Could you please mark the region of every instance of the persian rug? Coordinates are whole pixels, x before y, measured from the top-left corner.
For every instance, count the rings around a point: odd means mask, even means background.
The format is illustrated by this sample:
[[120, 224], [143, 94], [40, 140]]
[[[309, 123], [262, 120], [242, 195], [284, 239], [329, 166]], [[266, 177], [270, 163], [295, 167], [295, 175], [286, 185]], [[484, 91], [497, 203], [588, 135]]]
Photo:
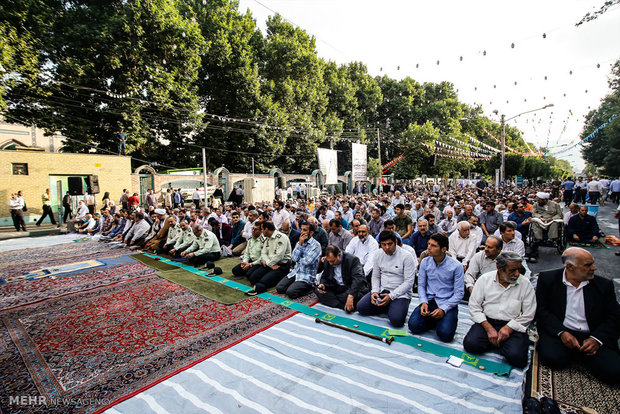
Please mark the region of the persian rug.
[[22, 275], [26, 272], [42, 268], [62, 265], [82, 261], [86, 259], [90, 260], [108, 257], [119, 257], [128, 253], [127, 249], [112, 249], [106, 243], [90, 242], [82, 243], [70, 243], [46, 247], [4, 252], [0, 253], [0, 278], [4, 279]]
[[129, 261], [115, 266], [110, 266], [88, 269], [82, 272], [60, 275], [54, 279], [50, 278], [44, 278], [36, 280], [22, 280], [6, 284], [0, 284], [0, 310], [5, 310], [21, 305], [38, 302], [47, 299], [87, 290], [97, 287], [108, 285], [154, 274], [153, 269], [140, 263]]
[[561, 370], [553, 370], [539, 362], [537, 353], [535, 353], [532, 376], [531, 396], [538, 398], [543, 397], [548, 397], [556, 401], [561, 410], [568, 412], [589, 414], [594, 411], [601, 413], [618, 413], [620, 408], [620, 387], [611, 386], [601, 382], [594, 377], [581, 366], [576, 364]]
[[105, 263], [95, 260], [87, 260], [89, 261], [78, 262], [57, 266], [39, 269], [24, 273], [22, 276], [10, 277], [5, 280], [0, 279], [0, 284], [4, 282], [6, 283], [10, 283], [22, 280], [35, 280], [47, 277], [83, 270], [94, 267], [105, 266]]
[[[0, 365], [0, 412], [40, 412], [91, 413], [127, 398], [189, 367], [294, 314], [292, 310], [257, 297], [229, 306], [210, 300], [183, 287], [154, 275], [81, 291], [0, 312], [0, 347], [3, 361]], [[39, 399], [39, 404], [16, 405], [9, 396], [25, 396]], [[309, 305], [315, 301], [314, 295], [310, 295], [301, 302]]]

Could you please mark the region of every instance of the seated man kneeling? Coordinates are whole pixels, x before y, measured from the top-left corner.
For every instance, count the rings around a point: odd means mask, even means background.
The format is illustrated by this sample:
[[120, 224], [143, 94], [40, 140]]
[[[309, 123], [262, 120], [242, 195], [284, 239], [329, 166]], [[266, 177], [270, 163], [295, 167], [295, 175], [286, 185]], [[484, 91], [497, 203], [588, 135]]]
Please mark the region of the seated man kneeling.
[[312, 291], [316, 280], [316, 276], [322, 251], [320, 243], [313, 238], [315, 229], [313, 224], [306, 222], [302, 222], [300, 226], [301, 230], [298, 243], [295, 246], [291, 255], [291, 261], [295, 263], [294, 267], [286, 277], [282, 278], [276, 287], [277, 292], [281, 294], [286, 294], [289, 298], [294, 299], [306, 295]]
[[384, 230], [379, 235], [380, 250], [375, 253], [372, 277], [372, 287], [371, 292], [362, 297], [358, 304], [358, 312], [362, 315], [377, 315], [387, 313], [390, 324], [395, 327], [402, 327], [405, 322], [410, 301], [416, 268], [414, 260], [409, 253], [397, 245], [397, 234], [389, 230]]
[[536, 291], [537, 307], [536, 320], [539, 334], [538, 351], [542, 363], [553, 369], [561, 369], [573, 362], [579, 362], [594, 376], [607, 383], [616, 384], [620, 383], [620, 353], [617, 340], [620, 334], [620, 306], [617, 301], [612, 280], [595, 275], [596, 268], [593, 256], [585, 249], [573, 247], [566, 250], [561, 257], [565, 268], [540, 273]]
[[315, 292], [321, 303], [328, 306], [343, 309], [347, 312], [353, 312], [358, 302], [369, 290], [364, 273], [364, 269], [358, 257], [350, 253], [342, 252], [337, 246], [329, 245], [325, 251], [326, 256], [322, 260], [323, 268], [323, 272]]
[[510, 251], [499, 254], [496, 259], [497, 265], [496, 270], [483, 274], [475, 283], [469, 302], [471, 318], [474, 323], [465, 337], [463, 344], [466, 351], [475, 354], [481, 354], [494, 347], [499, 349], [500, 354], [504, 356], [510, 365], [523, 369], [528, 364], [528, 354], [529, 338], [526, 332], [528, 326], [534, 318], [536, 309], [535, 291], [530, 282], [520, 274], [522, 258], [518, 253]]
[[216, 236], [210, 231], [205, 229], [199, 224], [194, 224], [193, 231], [195, 238], [192, 244], [184, 251], [180, 253], [181, 257], [186, 257], [191, 265], [198, 266], [210, 261], [215, 261], [219, 259], [221, 254], [220, 246]]
[[596, 218], [588, 214], [588, 210], [587, 206], [579, 206], [579, 213], [571, 217], [568, 222], [567, 229], [567, 237], [569, 241], [573, 241], [581, 243], [596, 243], [600, 236], [600, 230]]
[[418, 277], [418, 291], [420, 304], [413, 312], [408, 322], [409, 328], [413, 334], [419, 334], [435, 327], [438, 338], [444, 342], [451, 342], [454, 336], [458, 322], [458, 304], [464, 296], [464, 273], [462, 264], [446, 254], [449, 247], [449, 238], [440, 233], [434, 233], [428, 242], [428, 256], [421, 261]]

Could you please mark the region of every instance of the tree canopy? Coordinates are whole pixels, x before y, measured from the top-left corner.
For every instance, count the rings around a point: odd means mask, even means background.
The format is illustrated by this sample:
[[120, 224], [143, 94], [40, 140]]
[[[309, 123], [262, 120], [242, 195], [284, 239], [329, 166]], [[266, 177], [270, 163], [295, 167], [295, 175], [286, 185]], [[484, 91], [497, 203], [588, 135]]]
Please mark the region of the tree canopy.
[[[44, 128], [49, 133], [61, 132], [66, 138], [66, 146], [69, 151], [115, 153], [118, 133], [122, 128], [128, 137], [127, 154], [171, 167], [201, 166], [201, 147], [207, 148], [208, 168], [223, 166], [235, 171], [249, 171], [254, 160], [257, 171], [265, 172], [274, 166], [290, 172], [309, 172], [316, 167], [316, 147], [332, 147], [338, 151], [340, 174], [351, 168], [351, 142], [367, 143], [369, 157], [386, 162], [403, 154], [393, 171], [397, 177], [408, 178], [419, 173], [454, 176], [468, 170], [489, 174], [489, 162], [480, 157], [465, 156], [487, 146], [499, 147], [490, 134], [500, 137], [501, 125], [483, 116], [481, 108], [460, 103], [455, 87], [449, 82], [421, 83], [409, 77], [400, 80], [371, 76], [362, 62], [339, 64], [318, 57], [314, 37], [277, 15], [268, 18], [266, 32], [261, 34], [250, 12], [240, 12], [236, 0], [111, 0], [95, 2], [84, 0], [14, 0], [0, 9], [0, 103], [3, 114], [11, 121]], [[528, 159], [508, 155], [507, 174], [543, 171], [528, 167]], [[519, 152], [528, 152], [519, 130], [506, 126], [506, 143]], [[434, 150], [444, 144], [452, 145], [454, 157]]]

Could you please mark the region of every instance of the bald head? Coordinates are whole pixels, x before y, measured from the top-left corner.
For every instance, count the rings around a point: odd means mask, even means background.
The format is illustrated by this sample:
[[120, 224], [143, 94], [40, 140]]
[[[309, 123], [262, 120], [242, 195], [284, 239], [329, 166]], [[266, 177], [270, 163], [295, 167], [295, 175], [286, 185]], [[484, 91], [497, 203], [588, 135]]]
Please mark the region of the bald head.
[[564, 263], [566, 272], [566, 277], [569, 282], [576, 286], [583, 281], [594, 279], [594, 273], [597, 269], [594, 263], [594, 259], [591, 253], [582, 248], [576, 247], [572, 247], [565, 250], [562, 256], [562, 262]]

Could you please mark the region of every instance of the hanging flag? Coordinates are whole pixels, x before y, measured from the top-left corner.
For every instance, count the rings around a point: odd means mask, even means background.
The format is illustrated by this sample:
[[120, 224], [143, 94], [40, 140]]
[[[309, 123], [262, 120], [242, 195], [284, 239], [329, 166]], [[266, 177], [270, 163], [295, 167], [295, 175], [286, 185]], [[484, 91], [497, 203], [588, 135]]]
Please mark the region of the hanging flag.
[[354, 182], [359, 181], [367, 181], [367, 146], [363, 144], [352, 143], [352, 179]]
[[323, 148], [317, 148], [319, 168], [321, 172], [325, 177], [325, 185], [338, 184], [337, 151]]

